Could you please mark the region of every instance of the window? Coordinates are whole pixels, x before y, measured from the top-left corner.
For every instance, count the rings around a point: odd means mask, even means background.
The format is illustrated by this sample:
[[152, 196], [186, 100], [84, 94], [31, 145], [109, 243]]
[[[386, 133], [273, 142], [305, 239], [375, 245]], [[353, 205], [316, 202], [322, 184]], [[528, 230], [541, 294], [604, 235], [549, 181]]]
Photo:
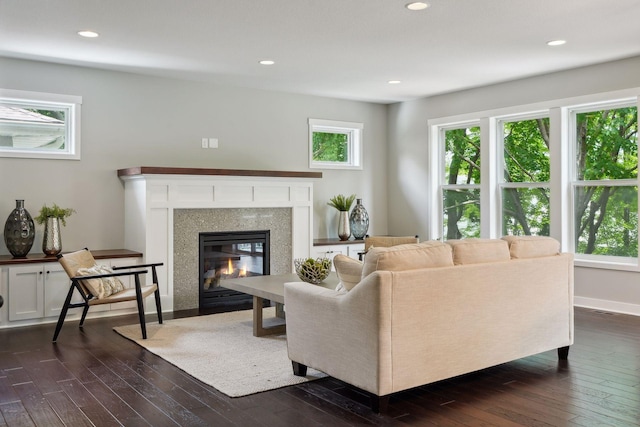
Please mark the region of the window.
[[637, 183], [638, 156], [637, 135], [638, 127], [637, 106], [627, 105], [602, 106], [596, 109], [592, 107], [572, 110], [573, 132], [572, 136], [575, 153], [575, 171], [573, 197], [575, 250], [577, 254], [638, 257], [638, 206]]
[[503, 151], [503, 182], [501, 186], [502, 230], [502, 235], [543, 235], [548, 236], [550, 232], [550, 218], [549, 214], [550, 198], [549, 120], [548, 116], [521, 120], [499, 121]]
[[560, 241], [562, 250], [575, 252], [576, 265], [604, 268], [640, 271], [639, 231], [638, 168], [638, 107], [640, 88], [480, 112], [429, 120], [429, 156], [428, 169], [431, 175], [427, 195], [434, 209], [427, 216], [430, 239], [451, 239], [475, 237], [496, 238], [506, 235], [535, 235], [552, 236]]
[[451, 129], [442, 129], [441, 138], [444, 144], [444, 173], [441, 187], [443, 208], [443, 235], [446, 240], [480, 236], [480, 126], [465, 126]]
[[80, 159], [80, 139], [79, 124], [81, 97], [0, 89], [0, 157]]
[[362, 169], [363, 154], [362, 139], [363, 124], [359, 123], [335, 121], [315, 119], [309, 119], [309, 136], [310, 168], [343, 169]]

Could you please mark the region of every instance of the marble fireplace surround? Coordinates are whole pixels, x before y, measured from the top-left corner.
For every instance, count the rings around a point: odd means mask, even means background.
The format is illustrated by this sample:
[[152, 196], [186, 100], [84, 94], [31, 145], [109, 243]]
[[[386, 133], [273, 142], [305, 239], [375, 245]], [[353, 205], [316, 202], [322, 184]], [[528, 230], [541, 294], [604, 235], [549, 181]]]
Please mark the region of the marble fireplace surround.
[[[310, 256], [313, 243], [313, 181], [322, 177], [320, 172], [269, 171], [154, 167], [135, 167], [118, 170], [118, 175], [124, 184], [125, 204], [125, 248], [143, 253], [145, 262], [163, 262], [164, 266], [159, 271], [159, 285], [164, 311], [197, 308], [198, 283], [197, 254], [191, 259], [193, 243], [197, 249], [199, 231], [223, 231], [272, 229], [271, 270], [274, 274], [293, 271], [293, 258]], [[274, 235], [279, 243], [275, 250]]]

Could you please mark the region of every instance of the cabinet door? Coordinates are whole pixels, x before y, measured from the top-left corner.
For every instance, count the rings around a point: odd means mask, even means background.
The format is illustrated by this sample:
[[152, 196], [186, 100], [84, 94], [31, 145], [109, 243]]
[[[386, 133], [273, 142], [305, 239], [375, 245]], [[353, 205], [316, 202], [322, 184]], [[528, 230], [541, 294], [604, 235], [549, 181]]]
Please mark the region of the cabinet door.
[[[347, 245], [334, 245], [330, 246], [314, 246], [314, 252], [313, 257], [324, 257], [328, 258], [332, 260], [338, 254], [348, 255], [348, 249]], [[332, 271], [335, 271], [335, 268], [332, 264]]]
[[360, 255], [359, 254], [363, 252], [364, 252], [364, 243], [362, 243], [358, 244], [348, 245], [348, 256], [355, 259], [359, 259]]
[[[44, 272], [44, 317], [58, 317], [60, 313], [70, 287], [71, 282], [67, 274], [59, 263], [48, 263], [43, 266]], [[81, 302], [82, 300], [77, 290], [71, 302]], [[73, 313], [70, 310], [69, 315]]]
[[9, 292], [8, 299], [9, 321], [24, 320], [42, 318], [44, 313], [44, 277], [42, 264], [32, 266], [16, 267], [10, 267], [8, 270], [8, 286]]

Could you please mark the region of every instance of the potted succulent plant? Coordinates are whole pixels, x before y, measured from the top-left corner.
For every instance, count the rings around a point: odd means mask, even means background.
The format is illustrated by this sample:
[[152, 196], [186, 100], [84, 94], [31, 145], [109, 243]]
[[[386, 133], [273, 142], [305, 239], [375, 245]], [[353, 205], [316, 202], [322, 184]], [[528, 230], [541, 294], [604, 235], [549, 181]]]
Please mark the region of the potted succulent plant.
[[45, 203], [41, 209], [38, 216], [33, 219], [39, 224], [44, 224], [45, 226], [42, 249], [45, 255], [50, 256], [54, 256], [61, 252], [62, 248], [61, 244], [60, 223], [64, 226], [66, 226], [66, 219], [76, 211], [70, 208], [62, 208], [54, 203], [52, 207], [48, 207]]
[[330, 200], [327, 204], [335, 208], [339, 211], [338, 236], [341, 240], [348, 240], [351, 234], [349, 220], [349, 211], [356, 197], [356, 195], [345, 196], [341, 194], [338, 194], [330, 199]]

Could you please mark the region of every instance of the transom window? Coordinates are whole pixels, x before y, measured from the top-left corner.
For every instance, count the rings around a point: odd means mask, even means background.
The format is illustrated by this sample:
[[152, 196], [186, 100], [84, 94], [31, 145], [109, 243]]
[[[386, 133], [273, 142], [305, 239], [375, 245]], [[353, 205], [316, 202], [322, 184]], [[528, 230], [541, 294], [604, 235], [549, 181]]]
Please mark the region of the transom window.
[[80, 159], [80, 152], [79, 120], [81, 97], [19, 91], [0, 89], [0, 157], [53, 158]]
[[362, 143], [362, 138], [363, 124], [359, 123], [314, 119], [309, 119], [309, 150], [310, 154], [309, 167], [314, 168], [339, 169], [362, 169], [363, 150]]

